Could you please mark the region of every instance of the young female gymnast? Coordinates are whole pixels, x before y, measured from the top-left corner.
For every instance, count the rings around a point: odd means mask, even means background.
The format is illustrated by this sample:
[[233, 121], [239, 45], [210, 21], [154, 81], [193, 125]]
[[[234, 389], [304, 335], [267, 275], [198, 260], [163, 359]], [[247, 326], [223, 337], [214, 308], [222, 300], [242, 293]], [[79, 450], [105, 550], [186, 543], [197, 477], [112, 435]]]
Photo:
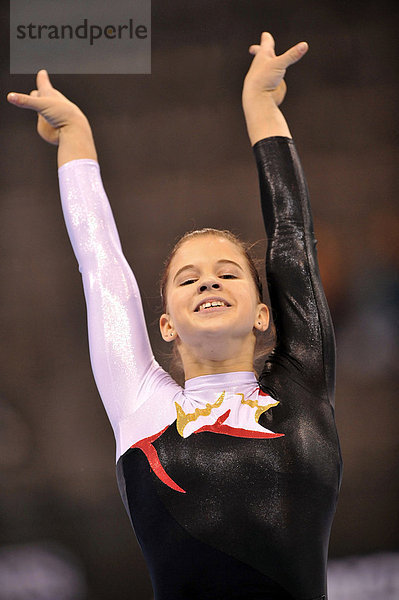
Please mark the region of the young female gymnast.
[[78, 107], [53, 88], [45, 70], [37, 74], [37, 91], [7, 96], [14, 105], [38, 111], [38, 131], [45, 140], [59, 145], [58, 154], [61, 197], [66, 223], [82, 275], [87, 306], [91, 361], [98, 388], [116, 435], [118, 481], [121, 495], [146, 559], [157, 600], [230, 599], [260, 600], [295, 599], [305, 600], [326, 598], [326, 567], [329, 536], [340, 484], [341, 460], [333, 409], [335, 347], [331, 320], [319, 277], [310, 208], [304, 175], [286, 122], [278, 107], [285, 95], [285, 68], [299, 60], [308, 49], [304, 41], [277, 57], [272, 36], [264, 31], [259, 45], [249, 47], [254, 58], [244, 83], [242, 100], [248, 131], [258, 167], [262, 208], [268, 240], [266, 263], [271, 303], [275, 318], [277, 343], [257, 381], [253, 368], [256, 334], [269, 328], [269, 310], [263, 302], [258, 275], [241, 242], [227, 232], [207, 230], [191, 233], [177, 244], [168, 263], [162, 285], [164, 312], [159, 321], [163, 339], [176, 345], [185, 372], [185, 388], [180, 387], [155, 361], [149, 344], [138, 288], [121, 248], [114, 220], [103, 188], [89, 123]]

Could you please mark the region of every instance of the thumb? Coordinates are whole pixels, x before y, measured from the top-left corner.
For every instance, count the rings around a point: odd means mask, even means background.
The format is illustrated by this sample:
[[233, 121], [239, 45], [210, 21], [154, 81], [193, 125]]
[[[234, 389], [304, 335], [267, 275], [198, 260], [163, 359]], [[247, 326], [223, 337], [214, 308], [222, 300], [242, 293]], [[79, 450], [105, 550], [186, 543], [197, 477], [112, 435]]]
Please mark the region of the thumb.
[[30, 95], [12, 92], [7, 95], [7, 101], [14, 105], [22, 108], [26, 108], [37, 111], [37, 112], [42, 110], [48, 106], [48, 98], [42, 98], [35, 95]]
[[308, 50], [308, 46], [307, 42], [300, 42], [281, 55], [277, 57], [277, 58], [280, 63], [281, 68], [286, 68], [300, 60]]

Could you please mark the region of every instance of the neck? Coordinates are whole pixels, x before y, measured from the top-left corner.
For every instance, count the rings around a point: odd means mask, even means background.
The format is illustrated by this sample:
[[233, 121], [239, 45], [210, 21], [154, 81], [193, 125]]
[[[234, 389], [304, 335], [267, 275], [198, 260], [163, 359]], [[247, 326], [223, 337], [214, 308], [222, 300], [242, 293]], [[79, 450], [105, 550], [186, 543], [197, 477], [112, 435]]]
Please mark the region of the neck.
[[185, 380], [204, 375], [242, 371], [250, 371], [254, 372], [253, 362], [254, 358], [255, 336], [251, 334], [246, 341], [246, 343], [234, 344], [231, 340], [220, 348], [211, 345], [201, 348], [191, 348], [180, 343], [179, 352], [182, 360], [185, 377]]

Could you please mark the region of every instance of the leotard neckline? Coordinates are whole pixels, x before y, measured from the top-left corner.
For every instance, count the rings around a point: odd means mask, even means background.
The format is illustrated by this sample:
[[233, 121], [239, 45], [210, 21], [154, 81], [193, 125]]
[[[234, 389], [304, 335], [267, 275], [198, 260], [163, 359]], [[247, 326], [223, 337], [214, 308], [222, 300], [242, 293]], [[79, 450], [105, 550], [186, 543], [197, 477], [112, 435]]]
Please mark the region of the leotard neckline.
[[194, 377], [185, 381], [185, 391], [199, 391], [208, 388], [213, 388], [221, 386], [228, 387], [237, 385], [254, 384], [258, 383], [254, 371], [234, 371], [234, 372], [211, 374]]

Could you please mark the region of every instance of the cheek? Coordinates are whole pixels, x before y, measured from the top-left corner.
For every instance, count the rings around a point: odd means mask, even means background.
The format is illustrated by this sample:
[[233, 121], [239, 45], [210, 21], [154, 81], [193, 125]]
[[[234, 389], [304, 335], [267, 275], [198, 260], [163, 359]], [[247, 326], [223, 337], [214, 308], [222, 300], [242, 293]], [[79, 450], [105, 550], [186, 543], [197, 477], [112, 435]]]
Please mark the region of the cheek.
[[170, 287], [170, 285], [167, 281], [167, 283], [164, 290], [164, 312], [168, 314], [170, 314], [171, 310], [171, 308], [174, 304], [174, 296], [173, 291]]
[[177, 288], [179, 289], [169, 291], [167, 294], [166, 303], [167, 312], [171, 317], [174, 321], [178, 321], [181, 317], [184, 310], [188, 303], [187, 292], [182, 288]]
[[254, 310], [257, 306], [259, 302], [257, 293], [254, 288], [253, 284], [248, 282], [248, 284], [241, 290], [240, 294], [241, 298], [245, 303], [248, 310]]

